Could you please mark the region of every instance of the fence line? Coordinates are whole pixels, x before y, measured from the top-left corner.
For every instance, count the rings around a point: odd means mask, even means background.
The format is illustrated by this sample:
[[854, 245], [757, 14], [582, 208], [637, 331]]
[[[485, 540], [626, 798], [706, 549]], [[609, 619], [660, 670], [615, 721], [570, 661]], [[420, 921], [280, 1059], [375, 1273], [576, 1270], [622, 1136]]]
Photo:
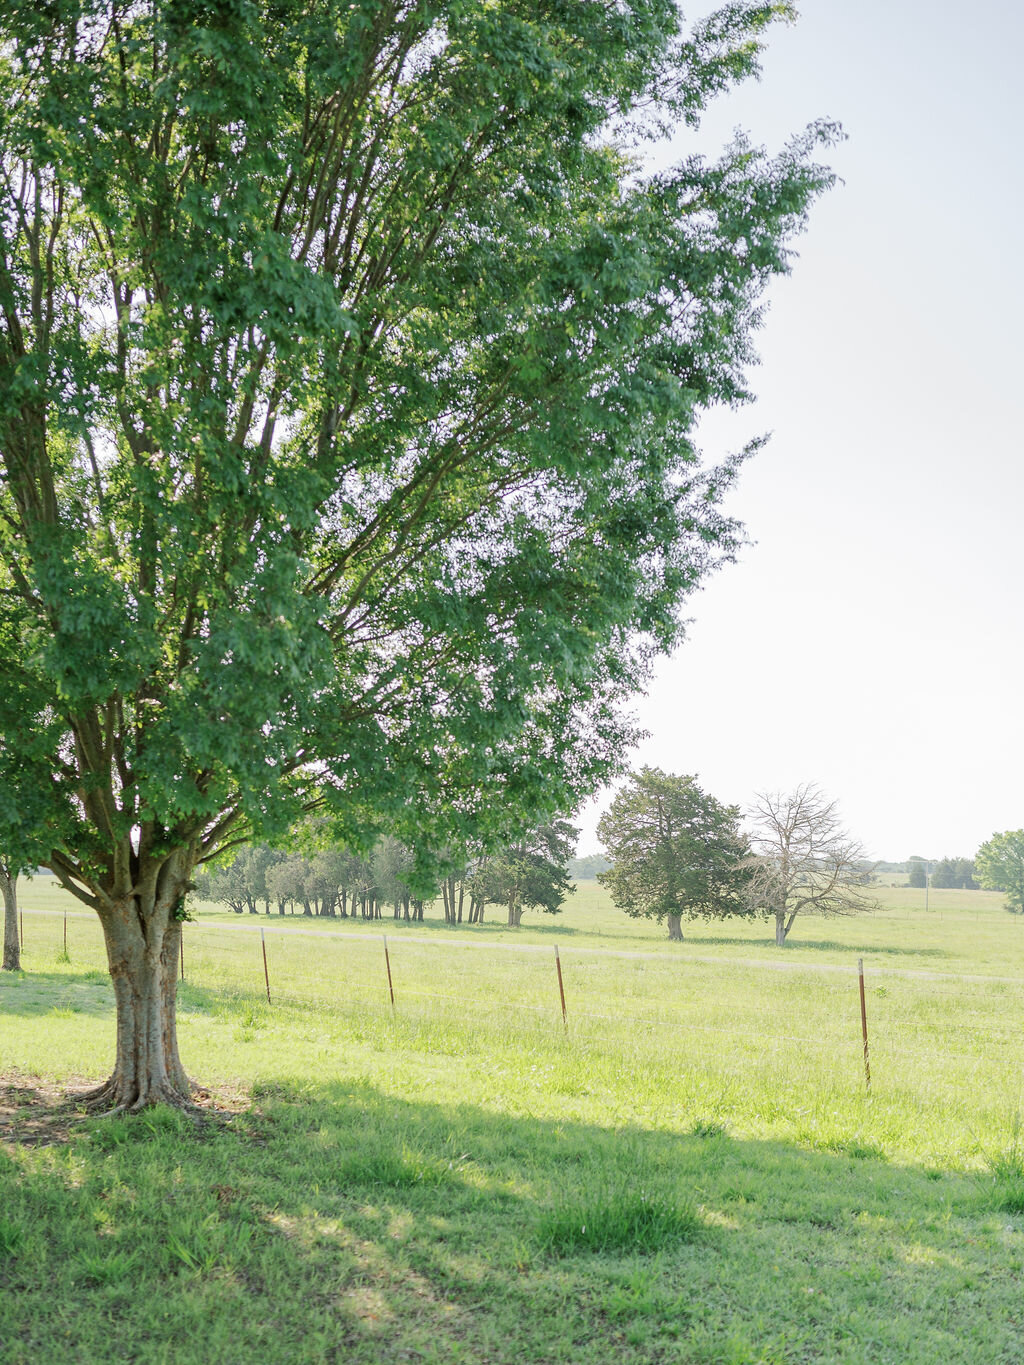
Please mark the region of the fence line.
[[[762, 1030], [693, 1023], [667, 1013], [662, 1001], [651, 1016], [572, 1009], [573, 1020], [670, 1028], [680, 1032], [714, 1034], [755, 1041], [763, 1050], [778, 1051], [791, 1044], [836, 1050], [845, 1056], [847, 1043], [852, 1050], [852, 1038], [796, 1035], [768, 1036]], [[260, 933], [267, 1003], [272, 1004], [265, 931], [338, 941], [348, 939], [380, 943], [383, 938], [386, 983], [392, 1014], [397, 1014], [395, 988], [387, 935], [348, 931], [334, 931], [259, 924], [190, 924], [190, 930], [229, 929]], [[559, 945], [478, 942], [404, 933], [400, 937], [428, 948], [462, 946], [544, 954], [553, 946], [563, 1029], [569, 1033], [569, 1018]], [[520, 1000], [460, 996], [399, 985], [399, 997], [444, 1002], [464, 1008], [479, 1006], [553, 1016], [554, 1006]], [[892, 1037], [881, 1038], [880, 1055], [889, 1058], [932, 1059], [968, 1062], [1021, 1072], [1021, 1062], [984, 1054], [902, 1048]], [[796, 962], [782, 964], [745, 959], [693, 957], [681, 961], [696, 961], [723, 969], [738, 965], [843, 973], [853, 986], [851, 965]], [[879, 968], [872, 966], [874, 972], [925, 980], [1024, 985], [1023, 978]], [[865, 1087], [870, 1094], [872, 1082], [868, 1050], [864, 962], [860, 957], [857, 967]], [[576, 948], [577, 953], [598, 957], [655, 960], [677, 968], [681, 962], [663, 953], [632, 952], [601, 948]], [[275, 992], [276, 1003], [310, 1007], [337, 1008], [337, 995], [296, 994]], [[380, 1001], [383, 986], [343, 984], [347, 998], [356, 995]], [[981, 1039], [987, 1047], [1021, 1042], [1020, 1034], [1010, 1032], [1004, 1035], [989, 1035]], [[935, 1033], [935, 1024], [899, 1021], [900, 1031]], [[193, 953], [191, 975], [195, 977], [198, 957], [200, 979], [203, 966], [214, 966], [203, 949]], [[63, 916], [64, 953], [66, 959], [68, 914], [62, 911], [28, 910], [28, 914]], [[238, 999], [250, 994], [246, 987], [228, 987], [228, 993]], [[72, 914], [70, 918], [96, 921], [89, 913]], [[24, 942], [24, 911], [19, 911], [21, 936]], [[182, 933], [181, 972], [184, 981], [184, 937]], [[537, 993], [546, 989], [537, 978]], [[202, 988], [202, 979], [191, 982]]]
[[[630, 960], [671, 961], [676, 967], [696, 963], [716, 966], [731, 965], [774, 971], [805, 971], [845, 974], [851, 970], [848, 964], [731, 957], [726, 958], [690, 953], [670, 960], [665, 952], [589, 947], [570, 942], [561, 944], [561, 951], [580, 955]], [[186, 921], [192, 930], [281, 934], [309, 938], [379, 942], [384, 931], [317, 929], [299, 927], [306, 916], [287, 916], [284, 925], [274, 915], [274, 922], [253, 924], [244, 921], [258, 917], [246, 915], [241, 923]], [[545, 954], [551, 951], [552, 944], [526, 942], [508, 943], [486, 939], [449, 938], [440, 927], [438, 936], [401, 931], [399, 941], [429, 946], [462, 947], [483, 950]], [[1024, 976], [940, 972], [927, 969], [890, 967], [870, 961], [873, 975], [983, 983], [988, 982], [1024, 986]], [[60, 916], [66, 912], [32, 908], [24, 912], [31, 915]], [[72, 911], [68, 917], [96, 922], [96, 915]], [[393, 921], [389, 918], [376, 923], [404, 925], [404, 921]]]

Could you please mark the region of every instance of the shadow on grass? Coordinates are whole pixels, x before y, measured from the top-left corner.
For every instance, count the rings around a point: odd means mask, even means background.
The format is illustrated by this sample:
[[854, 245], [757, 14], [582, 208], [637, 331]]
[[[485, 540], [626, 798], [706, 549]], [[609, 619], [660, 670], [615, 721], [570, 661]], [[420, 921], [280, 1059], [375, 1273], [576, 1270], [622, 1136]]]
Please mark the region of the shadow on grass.
[[[0, 978], [0, 1014], [27, 1017], [105, 1016], [114, 1013], [114, 997], [109, 975], [101, 969], [82, 971], [26, 971], [17, 975], [5, 974]], [[254, 1006], [262, 1008], [265, 1000], [261, 987], [255, 986], [248, 990], [220, 990], [186, 981], [178, 986], [178, 1015], [193, 1011], [216, 1013], [230, 1018], [236, 1015], [242, 1019], [251, 1014]], [[285, 1003], [305, 1004], [303, 1000], [292, 1001], [286, 998]]]
[[[245, 1360], [389, 1365], [401, 1362], [610, 1362], [810, 1360], [992, 1361], [1024, 1358], [1016, 1273], [1020, 1232], [993, 1258], [994, 1239], [976, 1235], [988, 1195], [965, 1177], [890, 1167], [865, 1145], [829, 1153], [782, 1143], [732, 1140], [715, 1122], [696, 1119], [688, 1132], [650, 1132], [501, 1114], [468, 1104], [398, 1101], [363, 1081], [300, 1081], [256, 1088], [256, 1109], [195, 1128], [170, 1110], [73, 1126], [55, 1147], [0, 1146], [0, 1334], [6, 1363], [70, 1358], [208, 1365]], [[586, 1227], [613, 1209], [626, 1211], [595, 1253], [586, 1243]], [[645, 1206], [674, 1216], [637, 1217]]]
[[691, 936], [683, 940], [691, 946], [735, 946], [774, 954], [778, 952], [779, 961], [785, 961], [792, 951], [800, 948], [820, 951], [839, 952], [850, 955], [869, 955], [927, 957], [951, 957], [949, 950], [934, 947], [879, 945], [872, 944], [863, 946], [831, 940], [812, 940], [791, 936], [784, 947], [779, 948], [773, 938], [754, 939], [720, 935], [700, 936]]
[[26, 970], [17, 975], [3, 974], [0, 978], [0, 1013], [25, 1016], [88, 1015], [108, 1014], [113, 1008], [113, 996], [108, 973], [95, 969], [80, 971], [46, 971]]

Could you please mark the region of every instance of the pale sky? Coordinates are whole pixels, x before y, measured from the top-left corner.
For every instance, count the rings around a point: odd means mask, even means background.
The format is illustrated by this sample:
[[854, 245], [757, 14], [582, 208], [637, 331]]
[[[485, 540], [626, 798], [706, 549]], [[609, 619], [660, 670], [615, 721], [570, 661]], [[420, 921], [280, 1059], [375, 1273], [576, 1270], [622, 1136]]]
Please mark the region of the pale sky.
[[[875, 858], [972, 854], [994, 831], [1024, 827], [1024, 569], [1024, 474], [1020, 323], [1024, 313], [1024, 158], [1018, 145], [1024, 109], [1024, 7], [1005, 0], [978, 0], [968, 9], [944, 0], [802, 0], [800, 22], [771, 36], [761, 84], [744, 86], [717, 104], [696, 144], [711, 153], [739, 126], [772, 149], [816, 116], [838, 119], [849, 137], [827, 157], [844, 182], [815, 206], [791, 276], [776, 283], [758, 345], [763, 362], [751, 377], [757, 405], [707, 421], [701, 441], [710, 461], [762, 432], [772, 433], [769, 446], [749, 464], [726, 509], [743, 521], [752, 544], [691, 600], [689, 641], [658, 669], [652, 690], [634, 708], [649, 734], [633, 761], [698, 775], [703, 787], [723, 801], [747, 806], [756, 791], [815, 781], [839, 802], [847, 826]], [[594, 827], [608, 795], [582, 813], [581, 852], [598, 848]]]

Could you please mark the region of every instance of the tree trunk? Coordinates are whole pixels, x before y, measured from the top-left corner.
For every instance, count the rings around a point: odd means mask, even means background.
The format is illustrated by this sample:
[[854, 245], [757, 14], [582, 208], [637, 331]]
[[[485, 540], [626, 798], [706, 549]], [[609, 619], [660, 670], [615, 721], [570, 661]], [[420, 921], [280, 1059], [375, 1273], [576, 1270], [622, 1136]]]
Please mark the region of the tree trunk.
[[20, 971], [20, 942], [18, 928], [16, 896], [16, 885], [17, 877], [9, 875], [6, 868], [0, 868], [0, 889], [3, 895], [4, 905], [4, 940], [2, 970]]
[[159, 1103], [188, 1106], [192, 1088], [179, 1058], [176, 1030], [176, 999], [182, 924], [174, 917], [188, 886], [187, 876], [180, 873], [184, 860], [173, 856], [149, 879], [142, 877], [134, 895], [109, 904], [99, 912], [115, 996], [117, 1032], [114, 1072], [103, 1086], [83, 1097], [93, 1107], [119, 1112]]
[[668, 934], [671, 941], [683, 941], [683, 934], [681, 928], [681, 915], [669, 913], [668, 916]]
[[792, 923], [792, 917], [790, 920], [790, 925], [787, 925], [784, 913], [776, 913], [775, 921], [776, 939], [776, 945], [780, 947], [785, 945], [788, 930]]

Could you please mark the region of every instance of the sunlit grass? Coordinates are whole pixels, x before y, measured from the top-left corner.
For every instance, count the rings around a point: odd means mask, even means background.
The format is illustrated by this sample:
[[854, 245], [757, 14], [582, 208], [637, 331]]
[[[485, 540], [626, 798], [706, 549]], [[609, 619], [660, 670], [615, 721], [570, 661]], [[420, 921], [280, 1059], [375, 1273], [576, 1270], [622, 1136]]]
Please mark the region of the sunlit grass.
[[[519, 934], [439, 925], [349, 924], [206, 915], [187, 927], [179, 1028], [186, 1067], [219, 1095], [257, 1108], [199, 1132], [167, 1110], [126, 1121], [81, 1123], [64, 1144], [0, 1146], [0, 1280], [0, 1340], [12, 1365], [51, 1359], [223, 1362], [594, 1361], [965, 1362], [1024, 1360], [1019, 1288], [1024, 1262], [1024, 1143], [1024, 929], [991, 895], [955, 893], [927, 917], [903, 887], [888, 892], [891, 908], [866, 920], [806, 923], [792, 947], [776, 951], [765, 925], [694, 925], [682, 946], [625, 919], [591, 886], [555, 921]], [[25, 974], [0, 980], [0, 1074], [93, 1080], [106, 1074], [113, 1048], [112, 1004], [98, 925], [74, 912], [68, 922], [68, 961], [62, 961], [64, 899], [40, 882], [25, 887]], [[872, 1090], [865, 1089], [856, 959], [865, 958]], [[5, 1119], [8, 1135], [31, 1137], [31, 1113], [17, 1108]], [[569, 1019], [563, 1028], [553, 946], [559, 944]], [[390, 1004], [381, 931], [387, 932], [396, 1006]], [[264, 927], [272, 998], [267, 1001], [259, 928]]]

